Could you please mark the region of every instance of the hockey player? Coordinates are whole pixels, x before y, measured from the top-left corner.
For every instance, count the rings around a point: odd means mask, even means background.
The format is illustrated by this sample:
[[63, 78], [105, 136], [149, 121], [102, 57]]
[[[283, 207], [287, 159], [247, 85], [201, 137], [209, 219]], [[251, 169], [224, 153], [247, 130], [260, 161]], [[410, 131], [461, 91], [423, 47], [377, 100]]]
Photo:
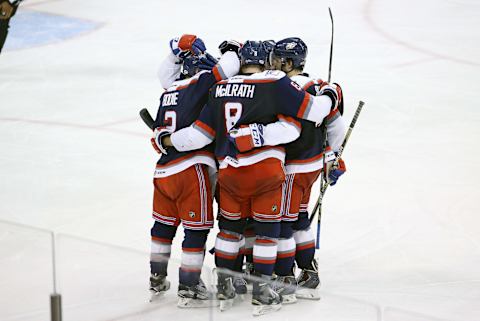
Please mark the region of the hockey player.
[[[317, 263], [314, 258], [315, 250], [314, 236], [311, 230], [307, 210], [312, 186], [321, 173], [325, 162], [332, 161], [341, 144], [345, 134], [345, 126], [340, 111], [343, 111], [343, 101], [340, 87], [336, 85], [339, 97], [339, 108], [334, 110], [326, 117], [321, 126], [317, 126], [312, 122], [302, 121], [302, 132], [300, 138], [286, 146], [287, 153], [286, 158], [285, 206], [282, 221], [275, 272], [278, 276], [275, 288], [282, 294], [285, 303], [292, 303], [296, 301], [296, 297], [310, 299], [320, 299], [318, 289], [320, 282], [318, 274]], [[325, 81], [313, 79], [303, 72], [307, 54], [307, 45], [299, 38], [291, 37], [277, 42], [270, 56], [270, 63], [276, 69], [284, 72], [305, 90], [314, 95], [322, 95], [325, 89], [331, 88]], [[344, 162], [340, 161], [341, 167], [327, 174], [332, 186], [345, 170]], [[294, 259], [301, 270], [300, 275], [296, 281], [293, 271]], [[327, 133], [329, 144], [324, 151], [324, 143]]]
[[[185, 35], [170, 41], [171, 52], [160, 70], [160, 74], [167, 75], [175, 74], [177, 68], [180, 79], [171, 83], [161, 97], [155, 124], [156, 128], [152, 140], [152, 146], [162, 155], [157, 163], [154, 175], [153, 217], [155, 221], [151, 231], [152, 240], [151, 247], [151, 268], [150, 287], [153, 297], [169, 289], [171, 283], [166, 279], [168, 262], [172, 241], [181, 222], [184, 228], [184, 239], [182, 245], [182, 262], [179, 270], [178, 307], [198, 307], [207, 306], [208, 294], [200, 279], [201, 269], [203, 264], [205, 244], [209, 230], [213, 227], [212, 200], [212, 183], [209, 178], [209, 171], [216, 171], [216, 165], [211, 146], [192, 152], [182, 152], [172, 149], [167, 153], [155, 143], [156, 139], [164, 133], [170, 133], [191, 125], [197, 118], [208, 97], [208, 91], [213, 84], [237, 73], [239, 69], [239, 59], [235, 53], [226, 53], [213, 68], [205, 55], [206, 48], [201, 39], [193, 35]], [[200, 65], [210, 65], [210, 71], [200, 71]]]
[[[177, 151], [198, 149], [216, 140], [215, 155], [219, 163], [220, 206], [219, 229], [215, 246], [215, 261], [219, 269], [217, 297], [221, 300], [231, 300], [235, 296], [231, 276], [224, 270], [233, 270], [241, 242], [243, 229], [248, 215], [253, 212], [256, 238], [253, 250], [255, 272], [258, 277], [253, 284], [252, 300], [255, 316], [281, 307], [281, 297], [271, 289], [270, 280], [273, 272], [277, 251], [277, 242], [280, 232], [282, 186], [284, 179], [283, 161], [285, 156], [284, 148], [273, 146], [292, 140], [285, 127], [284, 131], [270, 131], [269, 125], [277, 126], [280, 122], [276, 122], [281, 115], [294, 116], [316, 122], [320, 122], [333, 110], [337, 108], [337, 97], [334, 89], [324, 91], [323, 95], [315, 97], [305, 92], [282, 72], [276, 71], [263, 71], [266, 58], [266, 51], [263, 43], [247, 41], [240, 51], [242, 66], [240, 75], [218, 83], [211, 89], [207, 104], [193, 126], [159, 138], [156, 142], [163, 149], [167, 146], [174, 146]], [[285, 119], [284, 122], [291, 124], [291, 120]]]

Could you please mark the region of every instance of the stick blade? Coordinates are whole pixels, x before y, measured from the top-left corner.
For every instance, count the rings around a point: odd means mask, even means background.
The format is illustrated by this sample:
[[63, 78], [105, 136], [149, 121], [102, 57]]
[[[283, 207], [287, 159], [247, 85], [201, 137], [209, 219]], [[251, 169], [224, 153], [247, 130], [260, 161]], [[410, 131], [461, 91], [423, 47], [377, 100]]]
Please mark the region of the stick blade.
[[153, 130], [154, 125], [154, 121], [148, 110], [145, 108], [144, 108], [140, 110], [139, 114], [144, 123], [151, 129]]

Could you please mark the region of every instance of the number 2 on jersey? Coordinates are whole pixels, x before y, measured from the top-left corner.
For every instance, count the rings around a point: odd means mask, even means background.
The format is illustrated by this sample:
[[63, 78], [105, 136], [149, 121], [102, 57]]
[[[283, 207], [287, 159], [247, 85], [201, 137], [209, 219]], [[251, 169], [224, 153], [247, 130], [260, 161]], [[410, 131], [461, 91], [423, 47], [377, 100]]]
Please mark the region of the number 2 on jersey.
[[164, 116], [164, 120], [165, 128], [172, 132], [174, 132], [176, 128], [176, 124], [177, 116], [175, 111], [166, 111]]

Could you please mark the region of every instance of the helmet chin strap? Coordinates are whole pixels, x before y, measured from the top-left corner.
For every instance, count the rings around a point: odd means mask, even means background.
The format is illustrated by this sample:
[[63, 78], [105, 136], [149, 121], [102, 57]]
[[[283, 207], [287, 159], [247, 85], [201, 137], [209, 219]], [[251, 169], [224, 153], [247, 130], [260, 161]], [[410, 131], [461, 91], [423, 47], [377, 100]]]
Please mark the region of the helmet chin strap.
[[291, 70], [286, 70], [286, 62], [285, 60], [284, 62], [282, 58], [282, 67], [281, 70], [287, 74], [294, 70], [293, 65], [292, 66], [290, 69]]

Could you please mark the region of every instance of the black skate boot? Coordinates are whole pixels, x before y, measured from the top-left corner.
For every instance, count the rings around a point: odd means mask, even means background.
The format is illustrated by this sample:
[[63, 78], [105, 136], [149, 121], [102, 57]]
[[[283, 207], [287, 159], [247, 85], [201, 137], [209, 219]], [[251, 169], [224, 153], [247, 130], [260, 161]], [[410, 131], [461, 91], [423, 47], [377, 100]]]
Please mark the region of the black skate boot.
[[318, 272], [318, 263], [314, 258], [311, 265], [311, 268], [305, 269], [302, 270], [297, 280], [298, 287], [296, 293], [296, 298], [315, 300], [320, 300], [320, 294], [319, 289], [321, 285]]
[[235, 275], [233, 278], [233, 286], [235, 289], [236, 294], [242, 296], [246, 294], [247, 292], [247, 283], [244, 278], [240, 275]]
[[193, 286], [188, 286], [183, 284], [179, 284], [178, 290], [177, 294], [179, 298], [178, 301], [177, 306], [181, 308], [200, 308], [213, 306], [212, 305], [211, 297], [205, 285], [201, 279], [198, 284]]
[[282, 299], [281, 295], [276, 292], [272, 289], [271, 282], [271, 277], [266, 275], [261, 275], [253, 280], [252, 300], [253, 308], [253, 315], [257, 316], [276, 311], [280, 309], [282, 305]]
[[234, 300], [236, 296], [236, 292], [235, 288], [233, 284], [233, 276], [222, 272], [217, 272], [217, 298], [219, 301], [220, 306], [220, 310], [223, 311], [227, 310], [232, 307]]
[[161, 297], [170, 287], [170, 282], [167, 280], [165, 275], [161, 275], [157, 273], [152, 273], [150, 277], [150, 285], [149, 290], [151, 294], [150, 302], [152, 302]]
[[297, 302], [296, 296], [297, 282], [294, 275], [288, 276], [277, 276], [273, 284], [273, 290], [282, 296], [283, 302], [281, 302], [285, 304], [289, 304]]

